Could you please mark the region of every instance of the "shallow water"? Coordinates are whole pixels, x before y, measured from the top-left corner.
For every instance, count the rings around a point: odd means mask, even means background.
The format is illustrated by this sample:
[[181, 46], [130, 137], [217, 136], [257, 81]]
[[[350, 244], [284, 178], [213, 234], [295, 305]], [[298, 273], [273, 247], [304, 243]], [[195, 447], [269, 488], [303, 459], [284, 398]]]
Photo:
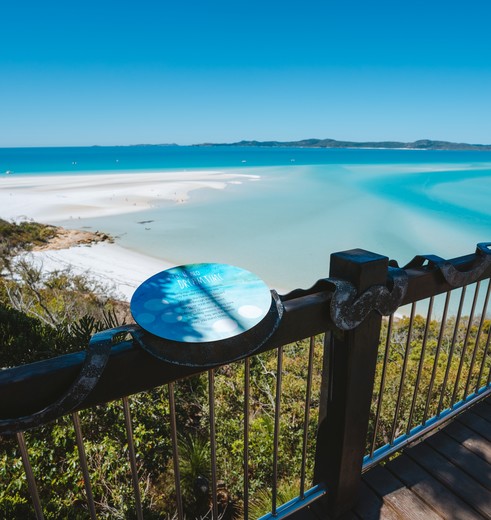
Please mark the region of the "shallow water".
[[71, 220], [61, 223], [71, 227], [89, 227], [117, 235], [120, 245], [179, 264], [198, 262], [217, 262], [238, 265], [259, 275], [271, 286], [287, 290], [310, 286], [319, 278], [328, 276], [329, 257], [332, 252], [355, 248], [363, 248], [397, 259], [402, 266], [416, 254], [431, 253], [448, 258], [473, 252], [476, 242], [491, 241], [491, 154], [483, 152], [445, 152], [382, 150], [347, 150], [167, 147], [112, 147], [114, 148], [0, 150], [0, 170], [9, 169], [20, 175], [57, 174], [70, 171], [95, 175], [101, 171], [155, 171], [217, 168], [221, 171], [259, 175], [259, 180], [243, 178], [240, 184], [231, 183], [223, 190], [201, 189], [192, 192], [186, 205], [167, 202], [141, 212], [94, 219]]

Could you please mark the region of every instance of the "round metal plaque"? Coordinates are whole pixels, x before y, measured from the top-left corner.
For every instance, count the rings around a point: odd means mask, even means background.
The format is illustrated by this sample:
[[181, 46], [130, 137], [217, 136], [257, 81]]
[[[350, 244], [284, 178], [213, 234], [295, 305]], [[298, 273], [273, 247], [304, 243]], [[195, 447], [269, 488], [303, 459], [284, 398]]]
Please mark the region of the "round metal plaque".
[[180, 266], [158, 273], [141, 284], [134, 293], [131, 302], [131, 312], [137, 324], [153, 335], [169, 340], [186, 343], [205, 343], [218, 341], [234, 337], [246, 332], [258, 325], [269, 312], [272, 304], [271, 292], [262, 280], [249, 271], [228, 264], [200, 263]]

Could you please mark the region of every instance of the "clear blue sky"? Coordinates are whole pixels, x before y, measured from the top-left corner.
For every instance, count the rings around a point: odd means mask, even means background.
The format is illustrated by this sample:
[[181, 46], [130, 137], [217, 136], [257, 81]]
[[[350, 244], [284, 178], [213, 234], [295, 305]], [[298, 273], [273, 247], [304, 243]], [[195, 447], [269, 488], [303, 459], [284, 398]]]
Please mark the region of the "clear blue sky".
[[95, 0], [73, 1], [7, 0], [0, 2], [0, 146], [53, 146], [101, 144], [230, 142], [243, 139], [290, 140], [313, 137], [352, 140], [412, 140], [423, 138], [491, 144], [491, 0], [392, 0], [388, 1], [344, 0], [304, 1], [232, 0]]

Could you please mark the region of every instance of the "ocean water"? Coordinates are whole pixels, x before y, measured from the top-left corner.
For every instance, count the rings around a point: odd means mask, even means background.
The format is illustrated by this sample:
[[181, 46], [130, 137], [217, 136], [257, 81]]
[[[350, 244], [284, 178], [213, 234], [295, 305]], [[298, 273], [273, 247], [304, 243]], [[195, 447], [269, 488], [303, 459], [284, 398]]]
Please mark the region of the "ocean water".
[[[215, 170], [258, 175], [258, 179], [244, 179], [241, 184], [230, 184], [223, 190], [201, 189], [192, 192], [187, 204], [164, 203], [141, 212], [102, 218], [72, 220], [60, 223], [70, 227], [98, 229], [114, 235], [122, 246], [179, 264], [206, 262], [230, 263], [254, 272], [271, 286], [285, 290], [312, 285], [317, 279], [328, 276], [330, 253], [359, 247], [391, 257], [403, 265], [417, 254], [435, 254], [448, 258], [473, 252], [477, 242], [491, 241], [491, 153], [454, 151], [323, 149], [223, 147], [134, 146], [128, 147], [54, 148], [0, 149], [0, 177], [6, 170], [18, 175], [97, 174], [101, 172]], [[142, 227], [141, 221], [152, 221]]]

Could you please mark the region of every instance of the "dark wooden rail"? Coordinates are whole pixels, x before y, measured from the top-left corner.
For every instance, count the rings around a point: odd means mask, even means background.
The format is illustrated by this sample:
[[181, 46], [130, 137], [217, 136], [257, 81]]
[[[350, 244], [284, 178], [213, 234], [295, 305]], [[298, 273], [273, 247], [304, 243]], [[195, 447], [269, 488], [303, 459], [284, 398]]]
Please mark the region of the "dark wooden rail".
[[[29, 414], [49, 404], [62, 392], [67, 389], [78, 373], [85, 357], [85, 352], [66, 355], [44, 361], [0, 371], [0, 417], [12, 417]], [[107, 366], [92, 394], [78, 408], [83, 408], [152, 388], [200, 371], [186, 367], [169, 366], [164, 363], [156, 362], [154, 358], [141, 349], [134, 341], [126, 341], [114, 347]], [[328, 282], [320, 281], [309, 290], [296, 290], [282, 297], [285, 312], [278, 330], [258, 352], [275, 349], [282, 345], [330, 330], [335, 329], [330, 313], [330, 306], [333, 290]], [[407, 291], [400, 304], [403, 305], [454, 289], [434, 266], [423, 266], [405, 269], [408, 276]], [[471, 271], [476, 262], [476, 254], [471, 254], [448, 261], [459, 271]], [[491, 265], [475, 279], [482, 280], [491, 277]], [[128, 367], [131, 367], [132, 378], [128, 378]]]

